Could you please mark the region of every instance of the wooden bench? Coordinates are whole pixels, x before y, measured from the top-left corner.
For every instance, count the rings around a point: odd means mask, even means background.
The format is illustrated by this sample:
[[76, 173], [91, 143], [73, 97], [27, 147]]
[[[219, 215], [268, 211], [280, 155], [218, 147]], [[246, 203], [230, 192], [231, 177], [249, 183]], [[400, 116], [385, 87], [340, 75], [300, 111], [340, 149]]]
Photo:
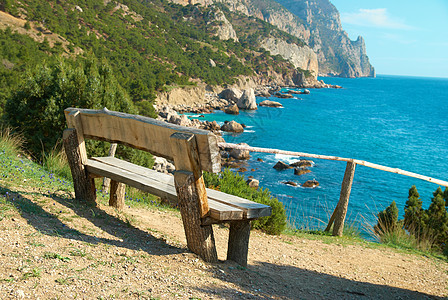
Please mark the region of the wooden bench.
[[[106, 177], [111, 179], [109, 204], [121, 210], [124, 206], [124, 187], [128, 185], [177, 203], [180, 209], [187, 241], [188, 248], [208, 262], [217, 262], [217, 257], [212, 224], [226, 222], [230, 223], [227, 258], [246, 267], [250, 229], [250, 220], [271, 215], [271, 207], [217, 191], [206, 188], [202, 176], [202, 171], [217, 172], [221, 170], [219, 149], [216, 136], [210, 132], [171, 124], [145, 117], [110, 111], [106, 109], [98, 110], [67, 108], [65, 114], [68, 126], [63, 135], [65, 149], [72, 173], [76, 198], [96, 203], [96, 195], [94, 177]], [[93, 139], [122, 144], [173, 160], [176, 168], [174, 176], [161, 173], [112, 157], [96, 157], [88, 158], [85, 146], [85, 139]]]

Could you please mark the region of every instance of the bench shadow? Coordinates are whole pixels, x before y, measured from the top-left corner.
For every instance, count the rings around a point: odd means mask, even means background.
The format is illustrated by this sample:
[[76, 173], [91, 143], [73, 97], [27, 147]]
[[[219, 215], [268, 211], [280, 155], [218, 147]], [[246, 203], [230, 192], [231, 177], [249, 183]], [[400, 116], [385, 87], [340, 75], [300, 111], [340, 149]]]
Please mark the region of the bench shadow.
[[[26, 219], [28, 223], [41, 233], [53, 236], [57, 236], [68, 239], [77, 240], [92, 244], [105, 244], [133, 250], [141, 250], [153, 255], [167, 255], [183, 253], [189, 250], [177, 247], [167, 244], [163, 238], [157, 238], [150, 233], [137, 228], [97, 207], [91, 206], [81, 202], [76, 204], [72, 198], [64, 198], [56, 195], [33, 192], [14, 192], [4, 187], [0, 187], [0, 191], [4, 194], [7, 192], [15, 197], [9, 197], [8, 202], [15, 206], [19, 211], [22, 217]], [[113, 239], [101, 237], [84, 233], [77, 229], [70, 226], [69, 222], [66, 224], [54, 215], [46, 211], [39, 205], [24, 196], [44, 196], [72, 210], [76, 215], [89, 221], [97, 228], [117, 238]]]
[[220, 266], [222, 272], [215, 273], [215, 276], [238, 287], [240, 289], [221, 289], [214, 285], [203, 288], [197, 288], [198, 291], [227, 299], [340, 299], [446, 299], [446, 298], [395, 287], [352, 280], [287, 265], [281, 265], [258, 261], [246, 268], [242, 268], [231, 262], [226, 262]]

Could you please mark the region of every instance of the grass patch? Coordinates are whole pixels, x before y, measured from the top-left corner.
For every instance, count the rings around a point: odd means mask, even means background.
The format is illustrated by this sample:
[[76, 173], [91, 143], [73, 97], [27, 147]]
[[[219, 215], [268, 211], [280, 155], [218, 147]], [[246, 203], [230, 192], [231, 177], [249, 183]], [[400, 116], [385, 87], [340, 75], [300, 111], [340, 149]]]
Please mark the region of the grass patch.
[[72, 259], [70, 257], [66, 257], [62, 256], [59, 254], [52, 252], [45, 252], [43, 257], [46, 259], [56, 259], [60, 260], [64, 262], [68, 262]]

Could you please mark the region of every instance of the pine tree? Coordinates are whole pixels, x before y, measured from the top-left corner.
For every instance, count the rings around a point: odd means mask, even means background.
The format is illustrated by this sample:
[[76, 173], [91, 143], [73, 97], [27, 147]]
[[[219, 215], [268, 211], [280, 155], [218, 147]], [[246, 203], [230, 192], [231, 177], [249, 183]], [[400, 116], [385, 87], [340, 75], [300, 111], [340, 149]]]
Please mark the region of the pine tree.
[[440, 187], [433, 193], [432, 203], [426, 212], [424, 216], [424, 221], [427, 228], [429, 232], [433, 235], [435, 239], [435, 243], [443, 249], [447, 245], [448, 237], [448, 214], [447, 210], [445, 206], [445, 201], [443, 198], [443, 193]]
[[405, 206], [404, 226], [409, 232], [413, 234], [417, 234], [421, 232], [422, 228], [421, 218], [423, 214], [422, 203], [417, 189], [415, 185], [410, 188], [409, 193], [408, 199]]
[[381, 235], [385, 233], [392, 232], [397, 228], [398, 224], [397, 225], [398, 219], [398, 209], [394, 200], [385, 210], [380, 212], [378, 215], [378, 221], [377, 225], [375, 225], [374, 229], [376, 233]]

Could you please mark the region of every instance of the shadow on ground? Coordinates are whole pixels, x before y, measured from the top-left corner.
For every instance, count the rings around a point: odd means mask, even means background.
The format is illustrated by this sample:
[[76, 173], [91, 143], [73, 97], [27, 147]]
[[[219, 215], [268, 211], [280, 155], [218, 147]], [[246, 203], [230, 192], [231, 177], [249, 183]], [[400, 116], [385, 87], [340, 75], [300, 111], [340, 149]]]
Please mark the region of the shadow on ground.
[[343, 278], [287, 265], [281, 265], [264, 262], [257, 262], [246, 269], [242, 268], [237, 265], [230, 262], [227, 262], [221, 265], [223, 271], [220, 275], [221, 279], [234, 284], [244, 291], [243, 293], [234, 289], [216, 289], [216, 286], [211, 286], [207, 288], [199, 288], [196, 290], [228, 299], [348, 299], [447, 299], [444, 298], [408, 290], [385, 285], [362, 282]]
[[[15, 197], [10, 196], [8, 200], [18, 209], [23, 218], [25, 218], [30, 225], [43, 234], [81, 241], [93, 244], [106, 244], [133, 250], [142, 250], [152, 255], [167, 255], [187, 252], [188, 250], [170, 245], [162, 238], [157, 238], [147, 232], [133, 226], [129, 223], [109, 214], [100, 208], [91, 206], [81, 202], [76, 203], [71, 197], [66, 198], [47, 194], [27, 192], [23, 193], [14, 192], [5, 188], [1, 188], [3, 195], [7, 192]], [[47, 197], [72, 210], [78, 216], [87, 220], [99, 229], [117, 238], [117, 239], [102, 238], [84, 233], [75, 228], [71, 227], [71, 222], [64, 223], [54, 215], [46, 211], [38, 204], [26, 197], [39, 197], [41, 196]]]

